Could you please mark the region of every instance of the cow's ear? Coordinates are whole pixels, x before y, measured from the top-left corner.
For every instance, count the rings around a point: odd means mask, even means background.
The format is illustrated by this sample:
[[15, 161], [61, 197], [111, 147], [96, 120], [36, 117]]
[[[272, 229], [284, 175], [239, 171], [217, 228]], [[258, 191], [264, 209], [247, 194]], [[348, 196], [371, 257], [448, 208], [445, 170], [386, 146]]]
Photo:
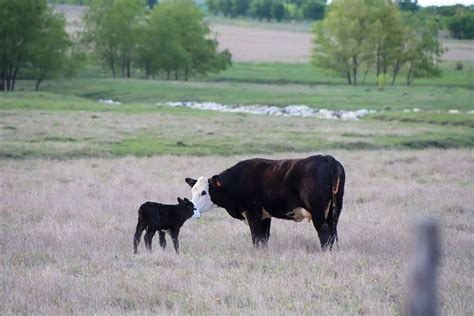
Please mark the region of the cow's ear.
[[179, 204], [183, 204], [184, 201], [180, 198], [178, 197], [177, 199]]
[[216, 188], [220, 188], [222, 187], [222, 183], [220, 177], [217, 175], [216, 175], [212, 177], [210, 181], [211, 186], [215, 187]]
[[190, 178], [185, 178], [186, 183], [191, 187], [193, 187], [197, 181], [197, 180]]

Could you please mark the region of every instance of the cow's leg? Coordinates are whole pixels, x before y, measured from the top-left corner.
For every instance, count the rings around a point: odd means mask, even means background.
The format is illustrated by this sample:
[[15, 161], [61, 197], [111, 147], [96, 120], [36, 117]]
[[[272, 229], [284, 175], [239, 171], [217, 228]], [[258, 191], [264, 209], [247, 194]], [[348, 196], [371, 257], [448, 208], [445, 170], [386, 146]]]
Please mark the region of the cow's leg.
[[257, 208], [253, 208], [255, 209], [246, 212], [246, 216], [250, 227], [253, 245], [256, 247], [260, 246], [265, 247], [267, 246], [270, 230], [271, 219], [267, 219], [263, 220], [261, 218], [261, 209]]
[[166, 249], [166, 245], [165, 232], [164, 232], [160, 230], [159, 231], [159, 241], [160, 245], [164, 251], [165, 247]]
[[144, 237], [145, 243], [145, 244], [147, 248], [151, 253], [152, 250], [152, 241], [154, 234], [155, 236], [156, 231], [157, 230], [153, 227], [148, 226], [147, 232], [146, 233]]
[[311, 204], [311, 213], [314, 227], [317, 231], [321, 246], [322, 250], [327, 250], [329, 246], [330, 250], [334, 241], [334, 237], [335, 232], [334, 227], [330, 227], [328, 219], [330, 209], [330, 205], [327, 203], [322, 203], [322, 199], [318, 199], [318, 200]]

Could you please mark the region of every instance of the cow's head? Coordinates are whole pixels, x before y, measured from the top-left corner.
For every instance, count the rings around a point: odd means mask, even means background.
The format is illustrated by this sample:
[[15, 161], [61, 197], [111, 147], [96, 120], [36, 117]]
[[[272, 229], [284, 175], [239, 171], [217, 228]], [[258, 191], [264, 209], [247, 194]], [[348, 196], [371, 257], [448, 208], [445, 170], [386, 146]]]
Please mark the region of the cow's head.
[[229, 193], [229, 188], [223, 183], [218, 175], [216, 175], [211, 178], [201, 177], [196, 180], [191, 178], [186, 178], [185, 181], [192, 187], [192, 201], [196, 209], [196, 212], [200, 215], [218, 206], [225, 208], [232, 217], [242, 220], [245, 218], [241, 216], [242, 208], [238, 200], [234, 198], [234, 195]]
[[211, 199], [210, 191], [212, 186], [220, 185], [220, 183], [210, 181], [212, 180], [205, 177], [200, 177], [196, 180], [191, 178], [186, 178], [185, 181], [191, 186], [192, 190], [192, 202], [196, 209], [194, 218], [195, 217], [199, 218], [201, 214], [202, 214], [216, 207], [216, 205]]

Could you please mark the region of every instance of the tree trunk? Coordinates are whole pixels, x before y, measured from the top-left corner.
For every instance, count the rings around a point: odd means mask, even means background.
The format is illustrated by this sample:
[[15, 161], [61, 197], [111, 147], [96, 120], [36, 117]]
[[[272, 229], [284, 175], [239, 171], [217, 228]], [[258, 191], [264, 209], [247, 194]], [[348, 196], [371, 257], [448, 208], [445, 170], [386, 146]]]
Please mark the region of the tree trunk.
[[113, 56], [110, 60], [110, 67], [112, 72], [113, 78], [116, 78], [115, 67], [114, 59]]
[[347, 78], [349, 85], [352, 85], [351, 74], [349, 70], [347, 73]]
[[175, 80], [178, 80], [178, 70], [175, 70]]
[[400, 66], [401, 62], [400, 57], [396, 62], [394, 66], [392, 81], [392, 85], [395, 85], [396, 78], [401, 68]]
[[0, 86], [0, 91], [4, 91], [5, 89], [5, 69], [3, 66], [1, 71]]
[[380, 47], [378, 44], [377, 48], [376, 59], [376, 77], [377, 79], [380, 73]]
[[185, 81], [188, 81], [188, 75], [189, 71], [186, 67], [185, 72]]
[[413, 67], [413, 63], [412, 63], [409, 68], [407, 75], [407, 86], [409, 86], [411, 84], [413, 80], [412, 79]]
[[40, 76], [37, 81], [35, 86], [35, 90], [38, 91], [41, 83], [43, 80], [44, 79]]
[[16, 78], [18, 71], [18, 67], [15, 67], [12, 78], [12, 84], [11, 89], [13, 92], [15, 88]]
[[6, 83], [6, 89], [7, 91], [11, 91], [11, 85], [12, 71], [12, 67], [10, 66], [8, 70], [7, 68]]
[[357, 57], [355, 56], [353, 56], [353, 81], [354, 85], [357, 85], [357, 74], [358, 64]]
[[131, 76], [131, 72], [130, 68], [131, 64], [130, 58], [128, 58], [127, 61], [127, 66], [126, 64], [127, 70], [127, 78], [130, 78]]
[[369, 65], [368, 65], [366, 70], [364, 74], [363, 80], [363, 84], [365, 84], [366, 80], [367, 77], [370, 69]]

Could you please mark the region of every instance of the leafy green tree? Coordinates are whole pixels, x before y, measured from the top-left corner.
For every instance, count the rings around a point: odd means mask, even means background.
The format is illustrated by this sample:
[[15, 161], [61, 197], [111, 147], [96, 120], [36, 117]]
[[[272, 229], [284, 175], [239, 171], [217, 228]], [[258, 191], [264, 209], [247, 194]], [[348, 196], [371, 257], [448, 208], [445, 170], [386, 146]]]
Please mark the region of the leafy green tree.
[[43, 80], [47, 78], [53, 78], [62, 72], [67, 68], [67, 64], [71, 61], [71, 56], [67, 55], [71, 42], [69, 37], [65, 30], [66, 21], [63, 15], [54, 13], [50, 10], [46, 10], [42, 21], [41, 30], [37, 37], [30, 47], [31, 53], [31, 61], [32, 67], [35, 71], [36, 82], [35, 89], [38, 90]]
[[[173, 1], [165, 1], [161, 5], [170, 5], [171, 9], [170, 14], [178, 26], [177, 34], [179, 34], [180, 42], [186, 53], [182, 68], [184, 72], [186, 81], [192, 72], [201, 74], [205, 74], [210, 71], [217, 71], [221, 69], [225, 69], [229, 63], [221, 63], [216, 61], [222, 60], [224, 56], [230, 56], [229, 52], [217, 53], [217, 41], [213, 40], [207, 38], [210, 31], [206, 23], [204, 22], [202, 13], [196, 5], [186, 0], [177, 0]], [[177, 80], [177, 71], [175, 77]]]
[[389, 68], [399, 56], [400, 52], [399, 51], [403, 37], [404, 30], [399, 9], [391, 2], [379, 0], [375, 2], [373, 21], [373, 26], [369, 35], [374, 40], [375, 54], [376, 78], [379, 78], [379, 74], [387, 75]]
[[369, 0], [334, 0], [328, 8], [327, 14], [324, 20], [315, 24], [314, 33], [314, 47], [312, 57], [312, 63], [331, 70], [346, 78], [349, 84], [357, 85], [360, 68], [373, 58], [373, 50], [374, 42], [370, 34], [373, 28], [373, 7], [369, 5]]
[[0, 83], [0, 90], [14, 90], [16, 79], [21, 68], [25, 66], [31, 59], [32, 53], [31, 46], [39, 36], [42, 26], [42, 20], [47, 10], [47, 4], [46, 0], [26, 0], [20, 1], [0, 0]]
[[123, 77], [131, 77], [131, 65], [137, 44], [138, 38], [137, 32], [140, 27], [140, 22], [143, 18], [144, 10], [144, 6], [141, 0], [94, 0], [85, 14], [83, 18], [85, 26], [84, 40], [91, 45], [98, 59], [105, 65], [109, 67], [114, 77], [116, 76], [117, 68], [119, 68]]
[[[437, 77], [441, 75], [441, 72], [438, 66], [437, 66], [444, 51], [442, 46], [437, 37], [437, 26], [431, 23], [421, 25], [416, 19], [412, 18], [410, 22], [413, 26], [409, 30], [408, 36], [406, 37], [405, 50], [403, 58], [407, 65], [406, 85], [410, 85], [415, 78], [428, 77]], [[418, 25], [414, 24], [418, 22]]]
[[219, 0], [206, 0], [205, 3], [207, 7], [207, 8], [212, 14], [217, 15], [219, 14]]
[[283, 19], [286, 13], [285, 7], [282, 1], [276, 1], [272, 3], [271, 12], [272, 17], [276, 19], [279, 22]]
[[319, 20], [323, 18], [326, 6], [324, 2], [320, 0], [306, 0], [301, 4], [303, 16], [306, 19], [315, 20]]
[[462, 12], [450, 18], [449, 19], [447, 25], [449, 30], [454, 37], [460, 39], [474, 39], [474, 11], [470, 11], [466, 12]]

